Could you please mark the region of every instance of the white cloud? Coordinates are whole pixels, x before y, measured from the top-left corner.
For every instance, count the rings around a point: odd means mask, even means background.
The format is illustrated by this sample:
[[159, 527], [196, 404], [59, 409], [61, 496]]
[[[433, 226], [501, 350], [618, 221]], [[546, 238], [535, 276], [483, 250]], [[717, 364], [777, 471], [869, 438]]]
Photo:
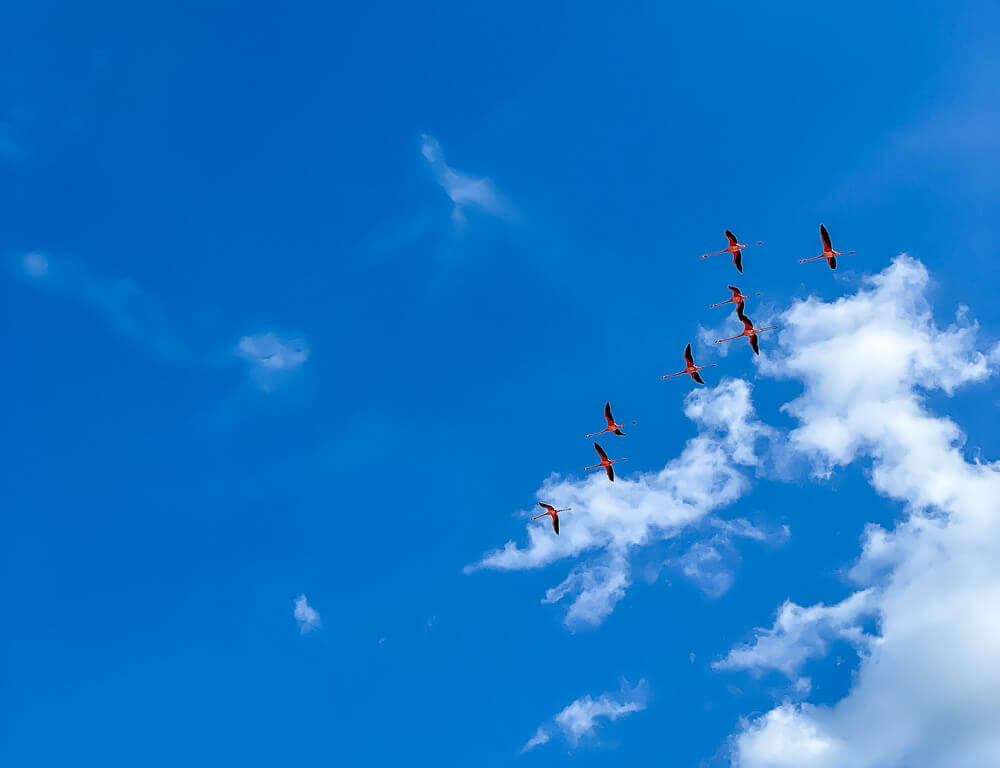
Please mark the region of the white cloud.
[[544, 601], [551, 603], [573, 596], [565, 621], [569, 627], [598, 624], [611, 612], [630, 584], [630, 551], [676, 536], [685, 529], [703, 522], [709, 514], [737, 500], [751, 485], [744, 469], [758, 465], [754, 444], [772, 432], [755, 418], [748, 383], [742, 380], [725, 380], [716, 387], [694, 390], [685, 400], [685, 414], [699, 425], [699, 435], [689, 440], [680, 455], [659, 471], [619, 476], [612, 485], [602, 473], [594, 473], [583, 479], [548, 478], [537, 495], [560, 506], [574, 508], [564, 519], [560, 537], [553, 536], [550, 528], [534, 524], [528, 528], [528, 543], [523, 548], [512, 541], [466, 569], [524, 570], [543, 567], [565, 558], [582, 558], [562, 583], [547, 591]]
[[308, 604], [306, 596], [302, 594], [295, 600], [293, 617], [299, 622], [300, 633], [305, 634], [312, 631], [320, 626], [320, 614]]
[[477, 178], [455, 170], [446, 163], [439, 142], [433, 137], [423, 133], [421, 152], [435, 174], [437, 180], [454, 204], [453, 217], [457, 223], [465, 220], [464, 208], [473, 207], [494, 215], [505, 215], [509, 213], [509, 207], [488, 178]]
[[283, 338], [271, 332], [243, 337], [236, 348], [236, 355], [250, 362], [253, 367], [253, 378], [262, 389], [271, 390], [280, 376], [299, 367], [308, 359], [310, 351], [306, 342], [300, 339]]
[[551, 740], [551, 726], [557, 727], [570, 746], [576, 746], [583, 739], [594, 733], [600, 719], [614, 721], [633, 713], [645, 710], [648, 693], [648, 687], [645, 680], [641, 680], [634, 686], [629, 686], [627, 681], [623, 681], [621, 690], [618, 694], [604, 693], [597, 700], [588, 695], [574, 701], [555, 716], [552, 723], [540, 726], [533, 737], [522, 747], [522, 753]]
[[805, 608], [788, 600], [782, 605], [772, 628], [756, 630], [756, 636], [751, 643], [732, 649], [725, 658], [713, 663], [713, 668], [720, 670], [747, 670], [757, 674], [770, 670], [778, 670], [794, 681], [798, 672], [808, 659], [826, 655], [830, 642], [837, 639], [847, 640], [860, 650], [865, 650], [871, 638], [862, 631], [861, 620], [877, 611], [877, 594], [874, 589], [866, 589], [853, 594], [838, 604], [827, 606], [822, 603]]
[[[859, 459], [871, 459], [870, 483], [879, 493], [904, 504], [907, 515], [892, 531], [869, 525], [853, 577], [877, 591], [866, 593], [878, 618], [879, 636], [862, 659], [849, 693], [833, 706], [785, 703], [746, 723], [732, 741], [732, 762], [740, 768], [891, 768], [974, 768], [1000, 765], [1000, 611], [1000, 525], [996, 501], [1000, 496], [1000, 465], [966, 460], [961, 450], [963, 435], [953, 420], [928, 412], [921, 392], [939, 389], [949, 394], [962, 384], [981, 380], [989, 374], [986, 358], [975, 349], [975, 328], [962, 317], [943, 330], [935, 324], [925, 298], [929, 275], [920, 263], [903, 255], [856, 294], [828, 304], [812, 299], [795, 304], [784, 316], [780, 350], [761, 369], [804, 382], [803, 394], [786, 408], [799, 422], [790, 437], [797, 449], [809, 456], [819, 477]], [[795, 652], [793, 638], [786, 637], [785, 652]]]
[[77, 301], [91, 308], [108, 324], [125, 337], [147, 346], [164, 358], [175, 361], [184, 358], [187, 353], [184, 345], [177, 336], [160, 303], [155, 297], [147, 293], [137, 281], [129, 277], [108, 277], [91, 273], [82, 265], [70, 259], [55, 259], [41, 252], [30, 252], [16, 262], [15, 270], [35, 285], [54, 294]]

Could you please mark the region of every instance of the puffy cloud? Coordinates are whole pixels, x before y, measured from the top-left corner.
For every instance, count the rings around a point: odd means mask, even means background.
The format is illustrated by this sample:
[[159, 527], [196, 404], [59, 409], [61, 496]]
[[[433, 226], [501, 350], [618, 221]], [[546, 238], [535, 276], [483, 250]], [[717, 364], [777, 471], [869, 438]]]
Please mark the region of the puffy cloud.
[[509, 207], [488, 178], [477, 178], [455, 170], [446, 163], [439, 142], [433, 137], [423, 133], [422, 137], [421, 152], [435, 174], [437, 180], [454, 204], [453, 217], [457, 222], [464, 221], [464, 207], [474, 207], [494, 215], [505, 215], [509, 213]]
[[634, 686], [629, 686], [627, 681], [623, 681], [621, 690], [618, 694], [605, 693], [596, 699], [587, 695], [572, 702], [555, 716], [552, 723], [540, 726], [533, 737], [523, 746], [523, 752], [546, 743], [551, 739], [551, 727], [557, 727], [570, 746], [576, 746], [584, 738], [594, 733], [600, 719], [604, 719], [612, 721], [645, 709], [648, 695], [648, 687], [645, 680], [641, 680]]
[[[963, 434], [951, 419], [928, 412], [922, 393], [936, 388], [949, 394], [964, 383], [982, 380], [989, 374], [987, 358], [975, 349], [975, 327], [960, 313], [955, 323], [939, 329], [924, 296], [929, 278], [922, 264], [902, 255], [855, 294], [827, 304], [813, 298], [796, 304], [784, 315], [780, 349], [761, 369], [803, 381], [804, 393], [786, 408], [799, 422], [790, 435], [795, 446], [810, 457], [819, 476], [860, 459], [871, 459], [870, 482], [876, 491], [905, 505], [906, 517], [891, 530], [872, 525], [866, 529], [862, 553], [851, 575], [875, 591], [862, 591], [839, 606], [865, 603], [878, 617], [879, 636], [862, 659], [849, 694], [832, 706], [784, 703], [746, 724], [732, 741], [732, 762], [740, 768], [877, 768], [902, 765], [911, 768], [1000, 766], [1000, 614], [993, 607], [1000, 603], [1000, 527], [995, 499], [1000, 498], [1000, 465], [967, 460], [962, 453]], [[758, 643], [759, 659], [768, 656]], [[842, 624], [850, 626], [850, 609]]]
[[709, 514], [737, 500], [751, 485], [745, 469], [758, 465], [754, 444], [773, 433], [755, 418], [748, 382], [729, 379], [715, 387], [692, 391], [685, 401], [685, 414], [699, 425], [699, 434], [688, 441], [682, 452], [659, 471], [618, 477], [612, 485], [602, 473], [594, 473], [583, 479], [549, 478], [538, 492], [539, 498], [574, 510], [565, 515], [560, 537], [553, 536], [550, 528], [540, 525], [529, 526], [527, 545], [521, 546], [512, 541], [466, 569], [524, 570], [543, 567], [562, 559], [580, 559], [564, 581], [546, 592], [545, 603], [572, 598], [566, 617], [568, 627], [599, 624], [613, 609], [630, 584], [630, 557], [633, 550], [680, 535], [683, 530], [704, 522]]
[[318, 612], [308, 604], [306, 596], [302, 594], [295, 600], [293, 616], [299, 623], [300, 634], [305, 634], [312, 631], [320, 626], [320, 616]]

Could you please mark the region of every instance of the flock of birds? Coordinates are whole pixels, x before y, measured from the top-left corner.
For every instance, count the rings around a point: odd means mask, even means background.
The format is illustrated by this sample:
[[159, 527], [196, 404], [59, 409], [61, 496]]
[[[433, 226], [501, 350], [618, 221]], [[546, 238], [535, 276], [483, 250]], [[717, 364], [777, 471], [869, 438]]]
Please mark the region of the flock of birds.
[[[779, 326], [757, 328], [744, 312], [745, 300], [752, 297], [742, 293], [738, 287], [730, 284], [731, 298], [708, 307], [715, 308], [732, 303], [736, 305], [736, 313], [744, 328], [742, 333], [723, 339], [716, 339], [715, 344], [746, 337], [754, 353], [759, 355], [759, 334]], [[725, 233], [729, 243], [725, 249], [701, 255], [703, 259], [715, 255], [730, 253], [736, 270], [743, 274], [742, 250], [753, 245], [762, 246], [763, 242], [759, 241], [753, 244], [741, 243], [728, 228]], [[822, 223], [819, 228], [823, 251], [819, 256], [799, 260], [799, 264], [826, 258], [828, 266], [834, 271], [837, 267], [837, 258], [842, 252], [834, 250], [828, 230]], [[690, 342], [684, 351], [685, 368], [678, 372], [665, 375], [661, 379], [667, 379], [687, 374], [698, 384], [706, 383], [698, 372], [716, 365], [701, 366], [695, 365]], [[586, 467], [585, 471], [603, 468], [609, 480], [614, 483], [615, 475], [613, 464], [627, 460], [623, 458], [611, 460], [598, 442], [594, 441], [593, 445], [600, 460], [598, 464]], [[611, 405], [607, 402], [603, 413], [608, 426], [598, 432], [585, 435], [588, 439], [607, 432], [624, 437], [623, 425], [616, 422], [612, 414]], [[560, 509], [543, 501], [538, 503], [546, 511], [530, 519], [535, 520], [549, 516], [556, 536], [560, 531], [559, 513], [569, 511], [571, 507]], [[852, 249], [848, 254], [855, 254]]]

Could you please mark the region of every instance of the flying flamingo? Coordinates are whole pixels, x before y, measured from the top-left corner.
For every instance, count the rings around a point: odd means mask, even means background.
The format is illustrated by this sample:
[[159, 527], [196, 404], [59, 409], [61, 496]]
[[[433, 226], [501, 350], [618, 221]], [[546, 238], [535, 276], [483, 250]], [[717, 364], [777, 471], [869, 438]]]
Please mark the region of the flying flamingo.
[[[605, 432], [611, 432], [616, 435], [623, 436], [626, 434], [622, 431], [623, 424], [619, 424], [615, 422], [611, 412], [610, 403], [608, 402], [605, 407], [604, 414], [607, 424], [607, 426], [602, 430], [596, 433], [587, 434], [586, 437], [590, 438]], [[632, 424], [636, 424], [637, 422], [633, 420]]]
[[774, 326], [763, 328], [755, 328], [751, 319], [741, 312], [738, 312], [738, 316], [744, 326], [744, 330], [741, 334], [723, 339], [716, 340], [715, 344], [739, 338], [744, 336], [748, 337], [751, 346], [755, 354], [759, 354], [759, 343], [757, 337], [758, 333], [778, 328]]
[[556, 534], [559, 535], [560, 527], [558, 513], [571, 510], [572, 508], [557, 509], [550, 504], [539, 502], [539, 506], [545, 509], [546, 511], [535, 517], [531, 518], [531, 520], [536, 520], [546, 516], [551, 516], [552, 526]]
[[626, 460], [625, 458], [614, 460], [609, 460], [603, 448], [595, 441], [594, 446], [597, 453], [601, 460], [599, 464], [591, 466], [585, 467], [585, 471], [599, 468], [603, 466], [610, 481], [614, 483], [615, 475], [612, 465], [615, 463]]
[[[728, 288], [732, 293], [732, 297], [725, 301], [711, 305], [709, 308], [714, 308], [722, 306], [729, 303], [737, 303], [738, 308], [743, 306], [745, 299], [750, 298], [750, 295], [743, 295], [737, 287], [729, 284]], [[755, 294], [755, 296], [761, 296], [759, 292]]]
[[684, 356], [686, 363], [686, 368], [682, 371], [676, 373], [663, 376], [660, 378], [666, 379], [685, 374], [689, 374], [696, 383], [705, 384], [698, 371], [710, 367], [715, 367], [715, 363], [708, 366], [695, 366], [691, 349], [690, 342], [684, 350]]
[[[803, 263], [824, 258], [828, 261], [829, 267], [834, 270], [837, 268], [837, 261], [836, 257], [843, 253], [833, 249], [831, 239], [826, 227], [822, 223], [820, 226], [820, 233], [824, 249], [822, 254], [818, 256], [804, 259], [801, 259], [799, 263]], [[856, 252], [852, 250], [847, 253], [851, 255]]]
[[[729, 243], [728, 247], [720, 251], [704, 254], [700, 258], [707, 258], [710, 256], [725, 253], [731, 253], [733, 257], [733, 262], [739, 272], [742, 273], [742, 249], [748, 247], [752, 244], [745, 244], [739, 243], [737, 238], [728, 228], [725, 233]], [[755, 244], [759, 246], [764, 245], [761, 240]]]

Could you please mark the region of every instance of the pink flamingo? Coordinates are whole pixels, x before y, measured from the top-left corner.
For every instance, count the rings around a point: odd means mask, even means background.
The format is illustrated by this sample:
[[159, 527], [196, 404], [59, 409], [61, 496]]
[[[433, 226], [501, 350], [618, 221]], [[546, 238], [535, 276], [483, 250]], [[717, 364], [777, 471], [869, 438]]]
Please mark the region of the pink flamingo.
[[[709, 308], [716, 308], [729, 303], [737, 303], [738, 308], [743, 306], [745, 299], [752, 297], [749, 295], [743, 295], [738, 287], [731, 285], [727, 286], [732, 293], [731, 299], [711, 305]], [[754, 296], [759, 296], [761, 295], [758, 291]]]
[[615, 475], [612, 465], [615, 463], [627, 460], [625, 458], [614, 460], [609, 460], [603, 448], [596, 442], [594, 442], [595, 449], [601, 461], [596, 465], [585, 467], [585, 471], [596, 469], [600, 467], [604, 468], [610, 481], [614, 483]]
[[546, 516], [551, 516], [552, 526], [556, 535], [559, 535], [560, 527], [558, 513], [571, 510], [572, 508], [557, 509], [553, 506], [547, 503], [539, 502], [539, 506], [545, 509], [546, 511], [535, 517], [531, 518], [531, 520], [536, 520]]
[[[836, 257], [844, 254], [833, 249], [831, 239], [826, 227], [822, 224], [820, 226], [820, 234], [824, 249], [822, 254], [818, 256], [799, 260], [799, 263], [803, 263], [824, 258], [827, 260], [829, 267], [834, 271], [837, 267], [837, 261]], [[856, 251], [852, 250], [847, 253], [852, 256]]]
[[750, 318], [741, 312], [738, 312], [738, 316], [744, 326], [744, 332], [735, 336], [717, 340], [715, 343], [720, 343], [740, 338], [745, 336], [749, 338], [749, 341], [754, 353], [759, 355], [759, 343], [757, 339], [758, 334], [768, 330], [776, 329], [779, 326], [774, 326], [763, 328], [755, 328]]
[[694, 381], [700, 384], [705, 383], [698, 372], [703, 369], [716, 366], [712, 364], [708, 366], [696, 366], [694, 363], [690, 342], [684, 350], [684, 358], [686, 362], [686, 368], [679, 372], [660, 377], [666, 379], [686, 374], [689, 374]]
[[[725, 232], [725, 234], [730, 244], [723, 250], [702, 255], [701, 258], [707, 258], [713, 255], [725, 253], [731, 253], [733, 257], [733, 262], [739, 272], [742, 273], [742, 250], [752, 245], [739, 243], [737, 238], [728, 228]], [[763, 241], [759, 241], [755, 244], [759, 246], [763, 245]]]
[[[604, 416], [608, 425], [603, 429], [596, 433], [587, 434], [586, 437], [590, 438], [605, 432], [611, 432], [616, 435], [623, 436], [626, 434], [622, 431], [623, 424], [616, 423], [613, 418], [609, 402], [607, 402], [604, 411]], [[632, 421], [633, 425], [637, 423], [636, 421]]]

